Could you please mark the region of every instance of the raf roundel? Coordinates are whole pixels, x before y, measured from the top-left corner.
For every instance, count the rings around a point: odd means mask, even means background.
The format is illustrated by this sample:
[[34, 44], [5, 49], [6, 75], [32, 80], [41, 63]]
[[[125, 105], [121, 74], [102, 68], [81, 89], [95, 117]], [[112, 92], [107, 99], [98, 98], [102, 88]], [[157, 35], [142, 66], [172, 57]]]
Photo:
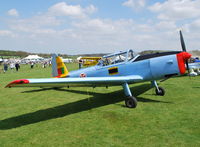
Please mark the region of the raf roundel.
[[86, 74], [85, 73], [81, 73], [80, 76], [81, 78], [86, 77]]

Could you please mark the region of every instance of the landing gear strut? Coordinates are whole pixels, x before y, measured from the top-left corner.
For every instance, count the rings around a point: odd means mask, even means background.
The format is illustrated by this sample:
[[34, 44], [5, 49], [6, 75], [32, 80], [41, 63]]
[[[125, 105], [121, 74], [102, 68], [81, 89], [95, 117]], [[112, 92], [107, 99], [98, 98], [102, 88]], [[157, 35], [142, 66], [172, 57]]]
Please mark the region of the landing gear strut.
[[155, 91], [156, 95], [163, 96], [165, 95], [165, 92], [164, 88], [158, 86], [158, 85], [156, 81], [153, 81], [151, 82], [154, 87], [156, 88]]
[[136, 108], [137, 104], [137, 99], [133, 96], [132, 95], [132, 94], [128, 85], [128, 83], [125, 83], [122, 85], [124, 90], [125, 96], [128, 98], [125, 99], [125, 103], [126, 107], [131, 108]]

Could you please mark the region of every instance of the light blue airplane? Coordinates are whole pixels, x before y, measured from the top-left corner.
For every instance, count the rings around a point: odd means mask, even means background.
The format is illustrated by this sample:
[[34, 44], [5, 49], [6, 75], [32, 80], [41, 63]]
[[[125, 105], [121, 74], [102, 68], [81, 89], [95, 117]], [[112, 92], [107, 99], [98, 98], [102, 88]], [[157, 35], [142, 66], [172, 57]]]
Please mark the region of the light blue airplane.
[[138, 82], [151, 81], [152, 85], [156, 88], [156, 94], [162, 96], [165, 94], [165, 90], [157, 84], [156, 80], [165, 79], [175, 76], [184, 74], [186, 71], [186, 65], [189, 69], [187, 60], [192, 56], [188, 53], [186, 51], [185, 45], [181, 31], [180, 30], [180, 35], [181, 43], [183, 51], [177, 51], [157, 53], [152, 54], [140, 55], [135, 54], [132, 50], [125, 51], [112, 54], [104, 56], [103, 57], [96, 66], [94, 66], [74, 71], [69, 72], [59, 56], [54, 54], [52, 60], [52, 74], [54, 78], [32, 79], [24, 79], [16, 80], [8, 84], [6, 87], [69, 87], [76, 86], [83, 87], [90, 86], [88, 87], [106, 86], [104, 87], [121, 85], [123, 88], [126, 97], [125, 101], [125, 105], [129, 108], [135, 108], [137, 105], [137, 99], [133, 96], [129, 87], [129, 84], [133, 84]]

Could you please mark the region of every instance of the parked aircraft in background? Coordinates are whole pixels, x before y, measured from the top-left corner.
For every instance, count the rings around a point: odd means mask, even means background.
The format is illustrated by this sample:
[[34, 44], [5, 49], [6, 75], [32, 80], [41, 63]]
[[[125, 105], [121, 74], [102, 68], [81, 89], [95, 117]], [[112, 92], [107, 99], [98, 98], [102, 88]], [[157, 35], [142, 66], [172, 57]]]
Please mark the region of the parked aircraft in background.
[[78, 59], [79, 65], [79, 69], [83, 68], [81, 67], [84, 66], [93, 66], [97, 64], [102, 57], [81, 57]]
[[194, 58], [194, 60], [195, 63], [199, 62], [200, 64], [200, 61], [198, 57]]
[[192, 76], [200, 75], [200, 60], [197, 58], [193, 58], [191, 63], [189, 63], [189, 68], [190, 70], [189, 75]]
[[173, 76], [181, 75], [186, 72], [186, 66], [189, 70], [188, 60], [192, 56], [186, 50], [185, 44], [183, 38], [181, 31], [180, 32], [180, 36], [182, 48], [182, 51], [175, 51], [158, 53], [142, 55], [137, 55], [131, 50], [116, 53], [104, 56], [98, 63], [96, 66], [92, 66], [87, 68], [69, 72], [65, 65], [60, 57], [54, 54], [52, 60], [52, 70], [53, 77], [58, 77], [56, 78], [30, 79], [22, 79], [16, 80], [8, 84], [6, 87], [69, 87], [74, 86], [79, 87], [84, 86], [82, 87], [90, 86], [88, 87], [106, 86], [104, 87], [121, 85], [123, 88], [126, 97], [125, 101], [125, 105], [130, 108], [135, 108], [137, 105], [137, 99], [133, 96], [131, 90], [130, 92], [129, 84], [133, 84], [139, 82], [150, 81], [156, 89], [155, 91], [157, 95], [163, 96], [165, 94], [165, 90], [157, 84], [156, 80], [167, 79]]

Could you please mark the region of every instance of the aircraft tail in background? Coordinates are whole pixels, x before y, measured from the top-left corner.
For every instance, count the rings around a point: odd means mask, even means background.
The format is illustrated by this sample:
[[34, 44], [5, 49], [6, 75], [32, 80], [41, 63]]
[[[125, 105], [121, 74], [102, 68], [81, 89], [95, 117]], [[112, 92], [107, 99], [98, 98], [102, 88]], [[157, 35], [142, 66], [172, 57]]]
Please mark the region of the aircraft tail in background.
[[52, 57], [52, 75], [53, 77], [62, 78], [67, 77], [69, 74], [69, 72], [67, 68], [62, 60], [62, 58], [55, 54], [53, 54]]

